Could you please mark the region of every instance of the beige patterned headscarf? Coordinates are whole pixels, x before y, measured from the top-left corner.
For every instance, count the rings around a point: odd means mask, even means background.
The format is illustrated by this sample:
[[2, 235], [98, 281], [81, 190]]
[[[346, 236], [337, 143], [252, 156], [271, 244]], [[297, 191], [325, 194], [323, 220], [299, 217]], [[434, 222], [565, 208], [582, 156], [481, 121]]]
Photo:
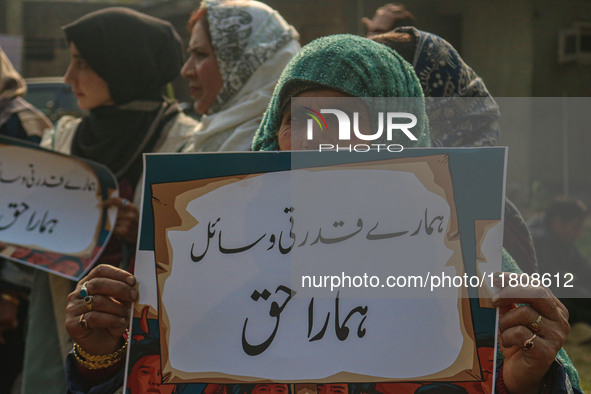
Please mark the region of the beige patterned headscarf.
[[23, 96], [26, 92], [26, 85], [24, 80], [20, 74], [15, 70], [12, 64], [2, 49], [0, 47], [0, 101], [18, 96]]
[[223, 81], [223, 85], [208, 113], [202, 117], [195, 133], [193, 143], [187, 147], [188, 151], [208, 152], [221, 151], [243, 151], [250, 150], [252, 139], [271, 98], [275, 86], [283, 69], [300, 49], [297, 31], [284, 20], [279, 13], [263, 3], [252, 0], [231, 0], [227, 1], [205, 0], [201, 6], [206, 8], [212, 46], [215, 52], [219, 70]]
[[2, 49], [0, 47], [0, 126], [4, 125], [14, 114], [18, 114], [21, 125], [29, 137], [36, 137], [40, 138], [44, 129], [51, 128], [53, 124], [40, 111], [22, 98], [27, 91], [26, 84], [23, 78], [14, 68], [12, 64]]
[[299, 38], [297, 31], [285, 21], [277, 11], [262, 3], [252, 0], [231, 0], [227, 1], [207, 0], [202, 3], [202, 7], [207, 8], [207, 14], [212, 46], [215, 52], [223, 84], [209, 113], [215, 113], [224, 108], [229, 101], [239, 92], [254, 72], [258, 69], [281, 48], [291, 41]]

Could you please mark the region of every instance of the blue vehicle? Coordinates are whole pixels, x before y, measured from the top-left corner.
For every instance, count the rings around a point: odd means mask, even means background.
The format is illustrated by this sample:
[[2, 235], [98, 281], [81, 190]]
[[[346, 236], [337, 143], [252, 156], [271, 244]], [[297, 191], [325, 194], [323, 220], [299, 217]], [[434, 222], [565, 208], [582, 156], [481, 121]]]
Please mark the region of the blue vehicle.
[[41, 111], [55, 124], [59, 118], [65, 115], [70, 115], [76, 117], [81, 117], [85, 112], [78, 108], [76, 99], [72, 91], [71, 86], [65, 83], [62, 77], [43, 77], [41, 78], [30, 78], [26, 79], [27, 87], [27, 92], [24, 98]]

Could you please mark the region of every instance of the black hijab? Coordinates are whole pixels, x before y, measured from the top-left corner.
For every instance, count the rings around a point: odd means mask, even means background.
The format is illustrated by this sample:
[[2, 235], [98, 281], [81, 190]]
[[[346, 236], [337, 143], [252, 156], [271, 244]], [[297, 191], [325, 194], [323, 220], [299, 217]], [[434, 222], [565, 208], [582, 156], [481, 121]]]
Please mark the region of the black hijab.
[[179, 74], [183, 60], [182, 46], [180, 38], [170, 23], [127, 8], [113, 7], [90, 13], [63, 28], [68, 41], [73, 42], [83, 58], [101, 78], [107, 82], [114, 106], [91, 108], [89, 115], [84, 117], [75, 134], [71, 149], [72, 154], [105, 164], [120, 179], [128, 179], [134, 187], [141, 173], [141, 154], [152, 150], [159, 139], [165, 119], [164, 113], [168, 113], [168, 104], [163, 102], [161, 93], [166, 84]]

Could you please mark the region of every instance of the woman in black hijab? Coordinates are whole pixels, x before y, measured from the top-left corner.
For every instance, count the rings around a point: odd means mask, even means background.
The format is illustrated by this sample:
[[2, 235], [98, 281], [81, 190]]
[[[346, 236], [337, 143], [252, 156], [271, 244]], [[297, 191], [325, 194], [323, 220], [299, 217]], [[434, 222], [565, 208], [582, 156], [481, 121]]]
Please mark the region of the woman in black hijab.
[[[72, 85], [79, 107], [89, 111], [81, 120], [68, 117], [60, 119], [55, 130], [44, 135], [41, 145], [65, 153], [89, 159], [104, 164], [115, 174], [119, 185], [119, 197], [108, 199], [105, 204], [118, 206], [119, 210], [113, 237], [98, 262], [130, 269], [128, 264], [133, 261], [139, 216], [136, 205], [129, 203], [139, 196], [137, 191], [142, 172], [142, 153], [180, 151], [190, 140], [197, 122], [183, 115], [176, 103], [164, 99], [162, 93], [166, 85], [179, 74], [183, 61], [183, 53], [180, 38], [170, 23], [126, 8], [106, 8], [86, 15], [63, 28], [70, 50], [70, 63], [64, 80]], [[65, 392], [63, 361], [71, 345], [63, 328], [63, 317], [68, 293], [72, 291], [74, 283], [53, 275], [37, 272], [34, 282], [25, 360], [23, 393]], [[127, 316], [121, 316], [122, 330], [127, 326]], [[86, 311], [85, 318], [92, 322], [92, 311]], [[95, 302], [110, 302], [97, 296]], [[109, 340], [111, 333], [105, 332], [105, 341]], [[84, 349], [90, 353], [94, 349]]]
[[[101, 162], [110, 168], [119, 180], [126, 180], [134, 186], [141, 173], [141, 154], [154, 150], [163, 130], [163, 119], [157, 117], [168, 111], [171, 104], [163, 100], [162, 92], [165, 85], [179, 75], [183, 60], [181, 41], [173, 27], [169, 23], [126, 8], [108, 8], [87, 15], [68, 25], [63, 29], [70, 47], [72, 59], [65, 77], [66, 82], [72, 85], [80, 106], [89, 110], [89, 114], [83, 118], [74, 135], [71, 146], [71, 154]], [[110, 100], [103, 103], [91, 100], [100, 93], [96, 91], [83, 91], [84, 72], [88, 72], [88, 67], [107, 84]], [[156, 119], [160, 124], [153, 124]]]

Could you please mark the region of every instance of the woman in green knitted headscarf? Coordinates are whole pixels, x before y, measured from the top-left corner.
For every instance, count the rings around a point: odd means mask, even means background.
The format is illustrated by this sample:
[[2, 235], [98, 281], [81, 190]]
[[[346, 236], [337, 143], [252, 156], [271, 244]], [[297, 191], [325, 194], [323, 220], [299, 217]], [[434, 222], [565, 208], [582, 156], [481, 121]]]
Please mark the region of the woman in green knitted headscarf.
[[[283, 112], [289, 105], [289, 99], [312, 90], [334, 91], [341, 93], [341, 97], [423, 97], [421, 86], [411, 66], [392, 50], [367, 39], [351, 35], [334, 35], [320, 38], [308, 44], [292, 59], [283, 72], [275, 89], [273, 97], [253, 140], [252, 150], [276, 150], [280, 149], [277, 133], [280, 128]], [[404, 137], [399, 140], [393, 140], [392, 143], [401, 143], [404, 147], [429, 146], [429, 130], [422, 99], [414, 99], [412, 105], [414, 109], [413, 113], [417, 116], [417, 124], [412, 130], [418, 141], [411, 141]]]

